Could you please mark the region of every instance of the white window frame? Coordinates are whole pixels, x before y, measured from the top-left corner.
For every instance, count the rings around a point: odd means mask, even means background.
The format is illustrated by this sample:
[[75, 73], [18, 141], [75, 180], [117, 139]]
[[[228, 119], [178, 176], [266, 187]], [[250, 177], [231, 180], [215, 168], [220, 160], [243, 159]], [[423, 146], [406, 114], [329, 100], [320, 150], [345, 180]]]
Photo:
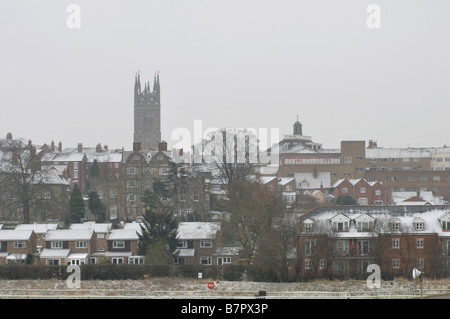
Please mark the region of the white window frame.
[[75, 248], [87, 248], [87, 241], [76, 241], [75, 244]]
[[393, 238], [392, 241], [392, 249], [400, 249], [400, 239], [398, 238]]
[[200, 264], [203, 265], [211, 265], [212, 263], [212, 258], [209, 256], [204, 256], [200, 257]]
[[212, 240], [201, 240], [200, 243], [200, 248], [211, 248], [213, 247], [213, 243]]
[[419, 249], [424, 249], [424, 238], [417, 238], [416, 241], [416, 248]]
[[393, 259], [392, 260], [392, 268], [395, 269], [400, 269], [400, 260], [399, 258], [395, 258]]
[[112, 244], [112, 247], [115, 249], [121, 249], [125, 248], [125, 241], [123, 240], [114, 240]]
[[114, 264], [123, 264], [124, 262], [124, 258], [122, 257], [112, 257], [111, 259], [111, 263]]
[[26, 242], [24, 241], [15, 241], [14, 244], [14, 248], [26, 248]]
[[63, 247], [63, 241], [51, 241], [51, 249], [62, 249]]

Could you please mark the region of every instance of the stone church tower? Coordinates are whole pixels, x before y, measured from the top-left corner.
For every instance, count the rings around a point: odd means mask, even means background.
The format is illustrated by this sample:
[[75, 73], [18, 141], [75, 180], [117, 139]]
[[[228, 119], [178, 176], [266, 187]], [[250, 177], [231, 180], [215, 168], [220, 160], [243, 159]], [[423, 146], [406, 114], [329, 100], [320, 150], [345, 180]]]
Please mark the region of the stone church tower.
[[144, 83], [144, 90], [141, 89], [140, 74], [138, 73], [135, 78], [134, 95], [134, 142], [140, 142], [142, 150], [158, 150], [158, 144], [161, 140], [161, 123], [160, 100], [160, 91], [159, 74], [157, 73], [154, 78], [153, 91], [151, 91], [149, 82]]

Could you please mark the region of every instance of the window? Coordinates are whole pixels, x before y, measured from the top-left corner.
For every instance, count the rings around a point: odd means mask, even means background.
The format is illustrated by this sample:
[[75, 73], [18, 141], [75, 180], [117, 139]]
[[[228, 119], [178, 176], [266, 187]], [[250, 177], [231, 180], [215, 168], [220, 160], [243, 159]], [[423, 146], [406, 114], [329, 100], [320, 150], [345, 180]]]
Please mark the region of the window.
[[424, 223], [422, 222], [418, 222], [414, 223], [414, 228], [417, 232], [418, 231], [424, 230]]
[[366, 188], [360, 188], [360, 193], [366, 193]]
[[200, 247], [203, 248], [212, 248], [212, 241], [210, 240], [203, 240], [201, 241], [200, 242]]
[[420, 181], [427, 181], [427, 176], [420, 176]]
[[138, 257], [131, 257], [130, 256], [128, 264], [129, 263], [130, 264], [144, 264], [144, 258]]
[[116, 169], [119, 168], [119, 163], [115, 163], [115, 167]]
[[335, 254], [338, 255], [347, 255], [349, 251], [349, 242], [346, 240], [337, 240], [335, 244]]
[[62, 249], [63, 247], [63, 242], [61, 241], [52, 241], [51, 244], [51, 248], [54, 249]]
[[74, 179], [78, 179], [78, 170], [74, 170], [73, 173], [73, 177]]
[[342, 193], [348, 193], [348, 188], [342, 188]]
[[394, 221], [390, 223], [391, 230], [394, 231], [399, 231], [400, 229], [400, 223], [396, 221]]
[[177, 248], [187, 248], [188, 245], [186, 244], [188, 244], [187, 241], [179, 241], [177, 245]]
[[319, 263], [319, 269], [325, 269], [326, 267], [326, 260], [321, 259]]
[[400, 247], [400, 239], [396, 238], [392, 239], [392, 248], [395, 249], [399, 249]]
[[381, 190], [375, 190], [375, 194], [376, 196], [380, 196], [381, 194]]
[[113, 248], [119, 248], [117, 249], [124, 248], [125, 248], [125, 241], [121, 240], [117, 241], [113, 241]]
[[137, 174], [137, 170], [136, 167], [129, 167], [128, 170], [128, 174], [131, 175]]
[[138, 161], [140, 160], [140, 155], [134, 155], [133, 158], [133, 160]]
[[123, 264], [124, 260], [123, 258], [119, 258], [115, 257], [113, 258], [112, 259], [112, 264]]
[[211, 265], [212, 263], [212, 258], [210, 257], [200, 257], [200, 264], [203, 265]]
[[360, 231], [368, 231], [372, 230], [373, 226], [373, 222], [371, 221], [364, 221], [362, 222], [357, 222], [357, 230]]
[[87, 248], [87, 241], [76, 241], [75, 246], [75, 248]]
[[169, 168], [165, 167], [164, 167], [160, 169], [160, 175], [168, 175], [169, 171]]
[[178, 258], [175, 258], [175, 265], [184, 265], [185, 263], [185, 258], [180, 257], [176, 257]]
[[287, 192], [288, 191], [292, 191], [292, 186], [288, 185], [286, 187]]
[[393, 269], [399, 269], [400, 267], [400, 259], [392, 259], [392, 263]]
[[25, 248], [26, 246], [26, 245], [25, 241], [15, 241], [14, 244], [14, 248]]
[[312, 269], [312, 264], [311, 260], [307, 259], [305, 261], [305, 269], [308, 270]]
[[179, 201], [185, 201], [186, 200], [186, 196], [184, 192], [181, 192], [179, 196]]
[[194, 191], [193, 198], [194, 201], [199, 201], [199, 191], [197, 190], [198, 191]]
[[424, 260], [423, 258], [419, 258], [417, 261], [417, 268], [422, 269], [424, 268]]
[[450, 230], [450, 222], [446, 221], [442, 221], [442, 229], [445, 230]]
[[59, 259], [47, 259], [46, 261], [46, 265], [59, 265]]
[[311, 256], [315, 254], [315, 249], [316, 241], [314, 240], [305, 240], [305, 255], [307, 256]]
[[337, 231], [347, 231], [348, 229], [348, 222], [333, 222], [333, 229]]
[[352, 162], [352, 157], [344, 157], [344, 164], [351, 164]]
[[424, 240], [423, 238], [420, 238], [416, 239], [416, 248], [419, 249], [423, 249], [424, 247]]
[[312, 231], [313, 227], [313, 223], [309, 223], [311, 222], [307, 223], [304, 223], [304, 230], [307, 231]]
[[433, 176], [432, 179], [434, 181], [440, 181], [440, 176]]
[[76, 170], [79, 168], [79, 163], [78, 162], [74, 162], [73, 165], [73, 169]]
[[357, 243], [358, 255], [362, 256], [366, 256], [370, 254], [371, 250], [371, 242], [366, 240], [359, 240]]
[[381, 158], [381, 162], [387, 162], [388, 160], [388, 158]]
[[131, 180], [127, 182], [127, 187], [130, 188], [135, 188], [136, 184], [136, 181], [132, 180]]
[[44, 197], [44, 199], [51, 199], [51, 193], [49, 192], [45, 192]]
[[136, 199], [136, 195], [134, 194], [128, 194], [127, 199], [129, 201], [135, 201]]
[[408, 176], [408, 181], [415, 181], [416, 179], [416, 177], [414, 176]]

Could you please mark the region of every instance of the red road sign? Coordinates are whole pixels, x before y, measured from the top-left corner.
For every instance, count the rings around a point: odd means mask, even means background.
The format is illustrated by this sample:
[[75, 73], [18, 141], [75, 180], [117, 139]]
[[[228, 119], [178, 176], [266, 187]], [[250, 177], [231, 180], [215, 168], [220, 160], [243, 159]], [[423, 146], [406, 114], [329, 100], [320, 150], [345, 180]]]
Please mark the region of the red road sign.
[[208, 282], [208, 288], [210, 289], [214, 289], [214, 282]]

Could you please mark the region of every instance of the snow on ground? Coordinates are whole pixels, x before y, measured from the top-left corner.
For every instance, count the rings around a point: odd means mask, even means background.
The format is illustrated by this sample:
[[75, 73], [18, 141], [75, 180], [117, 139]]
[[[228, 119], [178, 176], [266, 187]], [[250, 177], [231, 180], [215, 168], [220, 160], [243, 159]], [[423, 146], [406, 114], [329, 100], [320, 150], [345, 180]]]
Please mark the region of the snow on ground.
[[[309, 282], [283, 283], [248, 282], [214, 281], [214, 290], [208, 289], [208, 279], [164, 278], [153, 278], [141, 280], [107, 280], [103, 281], [97, 280], [81, 281], [79, 289], [69, 289], [66, 281], [60, 280], [0, 280], [0, 298], [15, 296], [42, 297], [68, 296], [73, 297], [117, 297], [134, 298], [153, 297], [160, 298], [164, 297], [175, 298], [224, 298], [255, 297], [259, 291], [266, 291], [267, 297], [286, 298], [297, 298], [301, 292], [346, 292], [349, 296], [400, 295], [420, 295], [419, 282], [403, 279], [398, 279], [391, 281], [382, 281], [380, 288], [368, 289], [366, 281], [356, 280], [337, 281], [319, 280]], [[425, 279], [423, 284], [424, 294], [439, 294], [450, 293], [450, 279], [446, 279], [437, 281]]]

